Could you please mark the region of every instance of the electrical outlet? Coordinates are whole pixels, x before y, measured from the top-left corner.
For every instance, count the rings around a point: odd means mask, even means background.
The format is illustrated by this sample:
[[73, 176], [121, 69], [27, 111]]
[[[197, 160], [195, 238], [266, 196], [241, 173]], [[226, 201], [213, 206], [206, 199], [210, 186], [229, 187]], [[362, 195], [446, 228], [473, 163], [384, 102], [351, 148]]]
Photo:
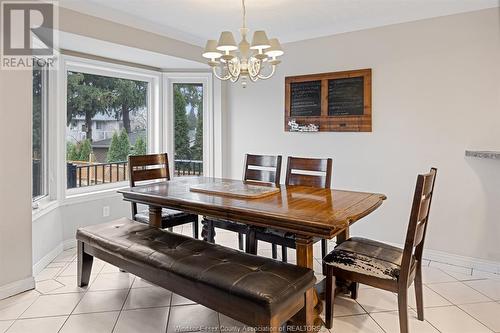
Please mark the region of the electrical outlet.
[[104, 206], [102, 212], [103, 217], [109, 217], [110, 215], [110, 207], [108, 206]]

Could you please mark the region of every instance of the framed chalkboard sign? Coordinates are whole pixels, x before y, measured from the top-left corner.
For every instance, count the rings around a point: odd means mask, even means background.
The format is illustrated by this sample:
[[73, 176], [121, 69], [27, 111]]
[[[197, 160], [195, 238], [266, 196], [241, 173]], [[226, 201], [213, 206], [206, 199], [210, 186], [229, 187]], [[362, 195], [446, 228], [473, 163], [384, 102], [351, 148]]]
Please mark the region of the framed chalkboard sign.
[[363, 132], [372, 132], [371, 85], [371, 69], [361, 69], [357, 70], [285, 77], [285, 131], [295, 131], [299, 128], [314, 128], [320, 131]]
[[309, 116], [321, 116], [321, 80], [314, 81], [296, 82], [291, 84], [291, 92], [290, 113], [292, 117]]

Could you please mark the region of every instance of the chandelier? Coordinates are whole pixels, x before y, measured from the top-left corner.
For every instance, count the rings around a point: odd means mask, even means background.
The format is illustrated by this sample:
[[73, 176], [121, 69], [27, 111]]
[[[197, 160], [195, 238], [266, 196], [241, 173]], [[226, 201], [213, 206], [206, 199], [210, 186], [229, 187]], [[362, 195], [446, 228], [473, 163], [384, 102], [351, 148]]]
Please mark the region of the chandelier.
[[203, 57], [209, 59], [208, 64], [217, 78], [224, 81], [236, 82], [241, 78], [242, 86], [246, 87], [248, 78], [253, 82], [262, 79], [267, 79], [273, 76], [277, 66], [281, 61], [276, 58], [284, 54], [280, 44], [277, 38], [268, 39], [265, 31], [259, 30], [254, 32], [251, 45], [247, 40], [247, 35], [249, 30], [246, 26], [246, 13], [245, 0], [242, 0], [243, 24], [239, 30], [241, 35], [241, 42], [237, 45], [231, 31], [223, 31], [220, 35], [219, 40], [208, 40], [205, 49], [203, 53]]

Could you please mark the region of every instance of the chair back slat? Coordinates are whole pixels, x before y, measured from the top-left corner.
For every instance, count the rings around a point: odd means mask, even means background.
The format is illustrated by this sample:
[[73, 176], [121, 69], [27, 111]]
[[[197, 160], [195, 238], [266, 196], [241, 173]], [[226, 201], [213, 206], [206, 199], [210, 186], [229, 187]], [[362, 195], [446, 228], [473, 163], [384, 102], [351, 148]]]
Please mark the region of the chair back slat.
[[149, 180], [166, 179], [167, 179], [167, 175], [168, 173], [166, 169], [164, 168], [151, 168], [153, 169], [135, 170], [134, 173], [134, 181], [136, 182]]
[[437, 172], [437, 168], [432, 168], [429, 173], [418, 176], [415, 191], [412, 207], [403, 254], [400, 279], [404, 282], [408, 280], [411, 266], [416, 261], [420, 263], [422, 259], [423, 250], [428, 222], [428, 219], [433, 196], [435, 179]]
[[[165, 152], [160, 154], [153, 154], [145, 155], [129, 156], [128, 160], [129, 170], [129, 182], [131, 187], [137, 186], [136, 182], [159, 180], [170, 180], [168, 156]], [[133, 220], [137, 212], [137, 203], [131, 203], [132, 209], [132, 216]]]
[[315, 187], [326, 188], [331, 188], [332, 166], [332, 158], [324, 159], [289, 157], [288, 157], [286, 180], [286, 185], [298, 185]]
[[282, 157], [281, 155], [274, 156], [268, 155], [257, 155], [245, 154], [245, 167], [244, 171], [243, 180], [248, 181], [260, 182], [267, 183], [271, 183], [276, 185], [280, 184], [281, 171]]

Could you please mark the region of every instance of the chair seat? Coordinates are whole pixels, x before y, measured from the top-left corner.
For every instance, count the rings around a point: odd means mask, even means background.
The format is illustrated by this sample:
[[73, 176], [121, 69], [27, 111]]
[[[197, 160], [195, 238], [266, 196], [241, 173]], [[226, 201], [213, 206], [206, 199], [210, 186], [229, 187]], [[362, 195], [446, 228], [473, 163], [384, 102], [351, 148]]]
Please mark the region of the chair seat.
[[323, 259], [323, 263], [342, 270], [377, 277], [383, 279], [394, 280], [398, 280], [400, 274], [403, 251], [402, 249], [379, 242], [363, 238], [353, 237], [337, 246]]
[[[162, 211], [162, 221], [170, 221], [179, 218], [187, 217], [191, 214], [184, 212], [176, 210], [163, 208]], [[148, 210], [145, 210], [138, 212], [134, 217], [135, 220], [139, 222], [145, 223], [149, 223], [149, 212]]]

